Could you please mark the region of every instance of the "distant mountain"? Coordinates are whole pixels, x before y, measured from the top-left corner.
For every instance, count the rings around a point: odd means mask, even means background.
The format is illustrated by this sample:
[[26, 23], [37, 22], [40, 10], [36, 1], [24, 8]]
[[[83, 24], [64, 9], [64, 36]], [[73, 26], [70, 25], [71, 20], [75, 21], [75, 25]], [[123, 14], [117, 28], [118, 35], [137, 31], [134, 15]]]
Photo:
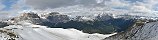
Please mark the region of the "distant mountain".
[[125, 18], [114, 18], [112, 14], [100, 14], [93, 19], [87, 19], [83, 16], [77, 16], [77, 17], [72, 19], [68, 16], [67, 15], [63, 15], [57, 12], [51, 12], [51, 13], [40, 15], [33, 13], [23, 13], [22, 15], [11, 19], [10, 22], [11, 20], [13, 24], [18, 24], [18, 22], [22, 22], [23, 21], [28, 22], [33, 24], [47, 26], [53, 28], [66, 28], [66, 29], [70, 28], [74, 28], [78, 30], [80, 30], [87, 33], [96, 33], [107, 34], [117, 32], [125, 31], [126, 29], [134, 24], [136, 19], [128, 18], [129, 19]]

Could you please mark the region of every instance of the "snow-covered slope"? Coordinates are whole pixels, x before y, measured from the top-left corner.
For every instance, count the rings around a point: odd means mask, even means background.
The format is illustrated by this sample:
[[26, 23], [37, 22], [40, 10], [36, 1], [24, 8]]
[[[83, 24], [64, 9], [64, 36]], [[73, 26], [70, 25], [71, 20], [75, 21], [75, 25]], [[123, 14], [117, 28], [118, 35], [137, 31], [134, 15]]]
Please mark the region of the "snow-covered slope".
[[138, 24], [130, 28], [125, 32], [121, 33], [119, 33], [116, 35], [106, 38], [105, 40], [157, 40], [158, 38], [158, 24], [157, 26], [158, 22], [150, 22], [152, 23], [142, 24], [139, 23], [139, 27]]
[[13, 33], [13, 34], [19, 36], [14, 38], [17, 40], [100, 40], [115, 34], [117, 33], [102, 35], [104, 34], [90, 34], [84, 33], [81, 31], [79, 31], [75, 29], [69, 29], [55, 28], [48, 28], [45, 26], [35, 25], [28, 23], [22, 22], [18, 25], [10, 25], [6, 27], [0, 29], [1, 30], [3, 30], [7, 32], [5, 33], [1, 32], [0, 36], [1, 40], [4, 40], [8, 38], [8, 39], [11, 38], [13, 38], [9, 36], [9, 37], [5, 37], [3, 36], [8, 36], [7, 34], [10, 32]]

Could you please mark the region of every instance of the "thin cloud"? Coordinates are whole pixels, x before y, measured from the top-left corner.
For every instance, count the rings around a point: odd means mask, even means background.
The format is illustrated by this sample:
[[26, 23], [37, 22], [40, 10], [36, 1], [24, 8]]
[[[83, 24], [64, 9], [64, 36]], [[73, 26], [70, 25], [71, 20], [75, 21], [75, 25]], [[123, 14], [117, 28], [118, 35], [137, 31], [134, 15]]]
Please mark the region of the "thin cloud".
[[2, 0], [0, 0], [0, 11], [6, 7], [4, 6], [6, 5], [2, 4]]

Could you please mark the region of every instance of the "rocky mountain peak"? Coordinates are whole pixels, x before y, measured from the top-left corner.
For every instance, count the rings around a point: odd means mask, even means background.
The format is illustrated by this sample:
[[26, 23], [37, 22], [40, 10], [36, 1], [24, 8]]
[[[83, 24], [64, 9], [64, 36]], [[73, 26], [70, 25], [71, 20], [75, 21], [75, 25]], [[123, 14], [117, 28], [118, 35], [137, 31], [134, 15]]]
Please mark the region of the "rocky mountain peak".
[[45, 16], [46, 19], [53, 23], [63, 22], [68, 21], [70, 20], [68, 16], [66, 15], [59, 14], [58, 12], [52, 12], [46, 15]]
[[24, 13], [19, 17], [24, 17], [35, 18], [40, 18], [37, 14], [33, 13]]
[[113, 19], [113, 18], [112, 14], [100, 14], [95, 18], [98, 20], [103, 21]]
[[59, 12], [53, 12], [49, 13], [49, 15], [53, 15], [60, 14]]

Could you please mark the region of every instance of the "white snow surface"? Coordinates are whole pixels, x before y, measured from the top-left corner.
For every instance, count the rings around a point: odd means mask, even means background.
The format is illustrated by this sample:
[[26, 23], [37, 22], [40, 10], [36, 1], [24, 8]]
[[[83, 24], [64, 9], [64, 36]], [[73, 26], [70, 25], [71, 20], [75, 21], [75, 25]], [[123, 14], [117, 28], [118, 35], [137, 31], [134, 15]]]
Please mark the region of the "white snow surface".
[[[11, 31], [15, 33], [19, 36], [19, 39], [16, 40], [101, 40], [105, 38], [116, 34], [117, 33], [109, 34], [96, 34], [98, 33], [92, 34], [84, 33], [81, 31], [74, 29], [69, 29], [55, 28], [48, 28], [45, 26], [35, 25], [28, 23], [24, 23], [20, 25], [11, 25], [1, 29], [13, 29]], [[2, 35], [0, 35], [0, 36], [4, 36]]]

